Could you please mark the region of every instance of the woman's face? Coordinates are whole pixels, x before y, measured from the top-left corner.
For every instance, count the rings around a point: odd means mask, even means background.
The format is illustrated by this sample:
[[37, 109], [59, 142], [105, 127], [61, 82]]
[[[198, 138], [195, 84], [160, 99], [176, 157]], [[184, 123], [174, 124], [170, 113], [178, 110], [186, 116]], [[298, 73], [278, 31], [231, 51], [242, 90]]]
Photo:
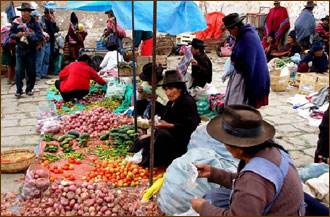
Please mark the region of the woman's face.
[[267, 39], [267, 43], [271, 44], [273, 42], [273, 38], [270, 36], [268, 36]]
[[292, 37], [290, 36], [288, 36], [287, 41], [288, 44], [292, 44], [294, 42]]
[[226, 149], [231, 153], [234, 158], [238, 159], [242, 159], [241, 156], [242, 158], [242, 153], [243, 151], [241, 149], [232, 147], [228, 145], [225, 144]]
[[169, 100], [170, 101], [174, 101], [180, 97], [182, 90], [180, 89], [178, 89], [174, 87], [165, 87], [165, 92]]

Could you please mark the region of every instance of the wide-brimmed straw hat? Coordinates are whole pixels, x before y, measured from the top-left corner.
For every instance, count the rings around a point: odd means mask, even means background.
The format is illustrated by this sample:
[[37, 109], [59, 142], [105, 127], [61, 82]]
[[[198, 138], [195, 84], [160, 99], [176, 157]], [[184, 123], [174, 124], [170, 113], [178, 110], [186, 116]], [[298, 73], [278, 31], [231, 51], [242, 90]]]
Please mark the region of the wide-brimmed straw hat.
[[25, 10], [29, 11], [33, 11], [36, 9], [32, 8], [32, 7], [30, 3], [22, 3], [21, 8], [17, 8], [18, 11], [22, 11]]
[[227, 29], [234, 26], [238, 23], [245, 19], [247, 17], [245, 16], [239, 17], [239, 14], [235, 13], [232, 13], [228, 15], [223, 18], [222, 20], [224, 23], [224, 25], [220, 27], [220, 29], [224, 29], [227, 28]]
[[272, 138], [275, 134], [275, 128], [270, 124], [263, 120], [261, 115], [259, 111], [254, 108], [250, 106], [244, 105], [229, 105], [225, 107], [224, 112], [210, 121], [207, 126], [207, 132], [215, 139], [225, 144], [242, 148], [256, 146], [261, 144], [267, 141]]
[[176, 69], [172, 70], [169, 70], [165, 72], [165, 76], [163, 82], [161, 86], [165, 86], [171, 83], [184, 83], [187, 81], [184, 81], [178, 70], [174, 70]]

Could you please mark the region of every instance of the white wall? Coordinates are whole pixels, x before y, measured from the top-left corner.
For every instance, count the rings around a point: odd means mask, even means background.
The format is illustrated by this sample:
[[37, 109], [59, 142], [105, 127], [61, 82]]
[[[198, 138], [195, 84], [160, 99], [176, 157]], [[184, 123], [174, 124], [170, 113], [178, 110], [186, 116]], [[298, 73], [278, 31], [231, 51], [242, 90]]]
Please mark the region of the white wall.
[[[208, 13], [216, 11], [221, 11], [225, 14], [236, 13], [242, 14], [251, 13], [258, 13], [261, 6], [267, 7], [274, 8], [273, 1], [208, 1], [204, 2], [202, 1], [194, 1], [201, 9], [204, 13]], [[281, 1], [281, 6], [286, 7], [290, 18], [291, 29], [293, 29], [295, 21], [301, 12], [305, 5], [307, 1]], [[315, 19], [319, 20], [329, 14], [329, 1], [316, 1], [317, 5], [313, 11]], [[268, 13], [269, 9], [266, 9], [260, 13]]]

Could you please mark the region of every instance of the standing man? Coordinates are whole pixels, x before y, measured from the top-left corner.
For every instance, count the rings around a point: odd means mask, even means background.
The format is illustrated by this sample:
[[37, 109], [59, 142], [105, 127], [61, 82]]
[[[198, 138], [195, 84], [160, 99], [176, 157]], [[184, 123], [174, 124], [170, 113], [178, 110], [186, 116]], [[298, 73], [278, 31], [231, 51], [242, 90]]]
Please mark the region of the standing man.
[[10, 37], [15, 40], [17, 44], [16, 51], [16, 82], [17, 90], [15, 96], [20, 98], [22, 94], [23, 82], [24, 75], [26, 71], [27, 86], [25, 91], [27, 95], [33, 95], [32, 89], [34, 88], [36, 76], [35, 72], [36, 60], [36, 49], [37, 43], [44, 39], [41, 29], [39, 25], [31, 15], [31, 13], [34, 9], [32, 8], [31, 4], [27, 3], [22, 3], [21, 8], [16, 9], [21, 11], [22, 16], [15, 19], [10, 30]]
[[316, 24], [315, 23], [315, 19], [312, 11], [317, 4], [312, 1], [308, 1], [304, 9], [300, 15], [297, 19], [295, 23], [295, 31], [297, 35], [298, 43], [301, 47], [302, 45], [303, 50], [309, 49], [311, 46], [313, 42], [313, 38], [315, 33]]
[[264, 31], [264, 35], [265, 37], [269, 36], [270, 33], [273, 32], [275, 33], [275, 43], [277, 49], [279, 44], [282, 45], [284, 44], [284, 40], [286, 33], [289, 29], [290, 28], [290, 24], [289, 20], [288, 13], [285, 7], [280, 6], [280, 1], [274, 1], [274, 8], [270, 9], [270, 11], [265, 21]]
[[191, 86], [189, 89], [193, 88], [198, 87], [204, 88], [205, 85], [212, 82], [212, 64], [210, 60], [206, 54], [204, 48], [207, 46], [205, 46], [203, 41], [198, 39], [193, 39], [191, 45], [191, 51], [193, 55], [194, 59], [193, 58], [191, 62], [192, 66], [192, 75], [193, 81]]
[[37, 71], [37, 76], [41, 78], [49, 79], [51, 77], [47, 76], [47, 75], [50, 59], [55, 51], [55, 38], [54, 34], [55, 34], [56, 23], [55, 19], [53, 15], [55, 9], [51, 9], [45, 8], [44, 12], [44, 16], [42, 16], [41, 21], [40, 23], [43, 30], [43, 31], [49, 35], [49, 40], [44, 42], [42, 48], [43, 57], [42, 60], [41, 69]]
[[268, 105], [268, 97], [270, 90], [270, 77], [267, 64], [266, 56], [258, 35], [254, 27], [248, 24], [244, 25], [242, 21], [245, 17], [241, 17], [236, 13], [232, 13], [223, 18], [224, 25], [220, 28], [222, 29], [227, 28], [231, 35], [236, 36], [236, 43], [232, 51], [231, 60], [233, 62], [235, 71], [231, 74], [226, 91], [226, 98], [225, 105], [236, 104], [243, 104], [252, 106], [259, 109], [262, 106]]

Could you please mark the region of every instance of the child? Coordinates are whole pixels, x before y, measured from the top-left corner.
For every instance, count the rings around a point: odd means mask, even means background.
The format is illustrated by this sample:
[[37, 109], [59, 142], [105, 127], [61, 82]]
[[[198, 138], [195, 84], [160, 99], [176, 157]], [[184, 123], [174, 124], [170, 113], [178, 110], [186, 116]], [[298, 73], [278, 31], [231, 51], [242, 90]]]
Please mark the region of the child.
[[59, 27], [56, 26], [55, 31], [55, 51], [54, 56], [55, 54], [54, 67], [54, 75], [59, 75], [59, 73], [62, 67], [63, 62], [64, 48], [64, 40], [63, 36], [59, 33]]

